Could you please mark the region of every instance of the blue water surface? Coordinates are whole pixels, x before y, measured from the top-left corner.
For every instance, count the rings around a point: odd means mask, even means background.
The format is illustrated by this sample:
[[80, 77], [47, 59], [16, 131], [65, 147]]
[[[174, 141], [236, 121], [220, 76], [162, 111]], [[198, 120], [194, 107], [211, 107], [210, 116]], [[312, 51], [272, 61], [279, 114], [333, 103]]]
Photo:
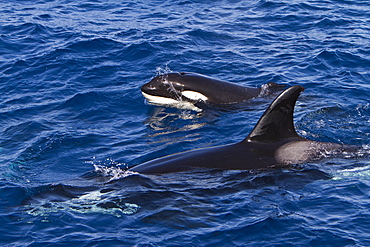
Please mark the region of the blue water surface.
[[[229, 0], [204, 1], [194, 0], [150, 1], [52, 0], [24, 1], [0, 1], [0, 198], [0, 246], [369, 246], [370, 204], [370, 127], [370, 5], [368, 0]], [[201, 112], [149, 105], [141, 95], [140, 86], [163, 71], [180, 71], [195, 72], [247, 86], [258, 86], [270, 82], [306, 87], [295, 108], [295, 122], [298, 133], [306, 138], [361, 146], [359, 152], [316, 161], [294, 168], [263, 171], [225, 171], [205, 170], [157, 175], [127, 174], [124, 169], [158, 157], [191, 149], [233, 143], [244, 139], [272, 100], [272, 96], [256, 100], [240, 109], [206, 109]]]

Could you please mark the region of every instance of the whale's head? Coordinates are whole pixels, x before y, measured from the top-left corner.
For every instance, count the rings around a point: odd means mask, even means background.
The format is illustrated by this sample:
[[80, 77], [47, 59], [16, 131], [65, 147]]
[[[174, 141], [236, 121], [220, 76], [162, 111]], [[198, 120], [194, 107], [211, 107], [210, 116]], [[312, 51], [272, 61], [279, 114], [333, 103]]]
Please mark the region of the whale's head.
[[200, 101], [206, 101], [208, 98], [203, 94], [195, 89], [194, 82], [189, 80], [189, 75], [192, 75], [192, 73], [179, 72], [177, 73], [169, 73], [161, 75], [155, 77], [150, 81], [142, 86], [141, 89], [143, 95], [150, 103], [159, 104], [174, 104], [183, 102], [187, 102], [194, 103]]

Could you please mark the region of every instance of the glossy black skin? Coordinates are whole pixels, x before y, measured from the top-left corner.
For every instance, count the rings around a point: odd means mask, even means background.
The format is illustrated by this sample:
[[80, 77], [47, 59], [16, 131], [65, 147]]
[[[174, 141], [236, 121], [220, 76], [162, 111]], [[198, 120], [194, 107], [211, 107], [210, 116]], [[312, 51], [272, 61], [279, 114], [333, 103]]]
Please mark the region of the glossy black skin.
[[[232, 83], [211, 78], [200, 74], [180, 72], [178, 73], [170, 73], [157, 76], [147, 83], [142, 86], [141, 89], [144, 93], [155, 96], [167, 97], [181, 101], [187, 101], [192, 102], [194, 101], [181, 95], [181, 92], [189, 90], [201, 93], [207, 97], [206, 103], [219, 104], [230, 104], [239, 103], [259, 96], [261, 92], [261, 88], [239, 86], [239, 85]], [[268, 83], [268, 90], [275, 91], [281, 90], [286, 86], [273, 83]]]
[[274, 156], [274, 146], [261, 143], [256, 144], [247, 142], [239, 142], [239, 143], [228, 145], [194, 150], [167, 156], [152, 160], [132, 168], [130, 171], [146, 174], [165, 173], [191, 170], [197, 167], [232, 170], [246, 170], [266, 168], [277, 164], [277, 161]]
[[319, 154], [335, 150], [350, 149], [353, 151], [354, 147], [344, 146], [333, 143], [314, 142], [301, 137], [296, 133], [293, 122], [293, 112], [296, 101], [303, 89], [301, 86], [293, 86], [281, 93], [271, 104], [260, 119], [250, 134], [241, 142], [234, 144], [194, 150], [158, 158], [144, 163], [129, 169], [130, 171], [142, 173], [162, 173], [184, 171], [200, 167], [206, 168], [246, 170], [267, 168], [279, 166], [283, 166], [303, 163], [318, 158]]

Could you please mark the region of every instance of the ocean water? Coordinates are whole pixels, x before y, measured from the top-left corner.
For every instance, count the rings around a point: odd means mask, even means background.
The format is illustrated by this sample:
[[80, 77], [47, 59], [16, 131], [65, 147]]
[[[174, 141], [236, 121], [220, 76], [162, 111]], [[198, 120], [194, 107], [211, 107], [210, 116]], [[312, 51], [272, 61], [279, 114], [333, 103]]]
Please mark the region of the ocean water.
[[[186, 0], [160, 1], [67, 0], [35, 1], [20, 0], [0, 2], [0, 221], [0, 246], [370, 246], [370, 194], [370, 3], [366, 0], [294, 0], [208, 1]], [[207, 170], [156, 175], [128, 174], [125, 169], [157, 157], [191, 149], [231, 143], [244, 140], [274, 97], [268, 97], [252, 101], [243, 108], [231, 109], [206, 109], [201, 112], [156, 106], [146, 103], [140, 92], [140, 86], [163, 71], [181, 71], [194, 72], [248, 86], [259, 86], [268, 82], [304, 86], [305, 90], [298, 100], [295, 112], [295, 124], [299, 135], [315, 140], [357, 145], [361, 146], [360, 152], [308, 163], [292, 169], [279, 169], [264, 171], [223, 171]]]

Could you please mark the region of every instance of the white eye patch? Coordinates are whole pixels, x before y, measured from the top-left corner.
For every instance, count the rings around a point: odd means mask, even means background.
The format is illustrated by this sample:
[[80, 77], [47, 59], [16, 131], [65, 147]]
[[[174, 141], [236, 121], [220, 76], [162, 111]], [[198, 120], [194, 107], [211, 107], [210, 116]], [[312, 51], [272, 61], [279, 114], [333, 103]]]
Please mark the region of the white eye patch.
[[182, 95], [192, 100], [196, 100], [197, 101], [199, 100], [206, 101], [208, 98], [204, 95], [198, 92], [192, 91], [184, 91], [183, 90]]

